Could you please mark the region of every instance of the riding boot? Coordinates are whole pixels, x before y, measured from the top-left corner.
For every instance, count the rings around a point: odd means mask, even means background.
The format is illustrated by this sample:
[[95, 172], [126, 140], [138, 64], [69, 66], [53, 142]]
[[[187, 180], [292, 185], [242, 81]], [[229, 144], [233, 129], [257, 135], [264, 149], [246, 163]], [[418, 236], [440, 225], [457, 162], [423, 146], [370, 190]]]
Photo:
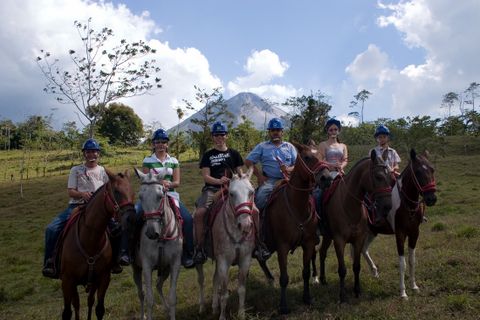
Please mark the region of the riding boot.
[[263, 218], [260, 218], [260, 214], [258, 210], [254, 210], [252, 214], [255, 226], [256, 234], [256, 246], [252, 254], [257, 260], [261, 261], [265, 261], [269, 259], [272, 253], [268, 249], [264, 241], [265, 232], [261, 232], [261, 230], [265, 231], [263, 226], [264, 224]]
[[194, 235], [195, 245], [193, 257], [193, 262], [196, 264], [204, 264], [207, 259], [207, 257], [204, 246], [205, 235], [204, 230], [205, 219], [207, 208], [197, 208], [193, 217], [194, 223]]
[[50, 278], [58, 278], [57, 274], [56, 273], [53, 258], [48, 258], [42, 270], [43, 277], [44, 276]]

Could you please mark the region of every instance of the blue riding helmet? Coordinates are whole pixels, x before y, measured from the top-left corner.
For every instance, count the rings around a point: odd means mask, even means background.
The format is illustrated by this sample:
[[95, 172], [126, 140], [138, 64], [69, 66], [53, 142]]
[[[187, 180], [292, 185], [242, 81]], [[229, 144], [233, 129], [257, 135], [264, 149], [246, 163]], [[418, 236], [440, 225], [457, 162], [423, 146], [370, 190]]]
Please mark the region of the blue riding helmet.
[[91, 138], [85, 141], [82, 148], [82, 151], [89, 150], [93, 150], [100, 151], [100, 147], [99, 143], [95, 140]]
[[387, 136], [390, 136], [390, 131], [387, 127], [383, 125], [379, 125], [376, 129], [375, 134], [374, 132], [374, 136], [376, 139], [379, 135], [383, 134]]
[[152, 141], [161, 140], [165, 141], [169, 141], [169, 138], [167, 132], [163, 129], [158, 129], [153, 133], [152, 140]]
[[221, 122], [219, 121], [217, 121], [212, 125], [211, 132], [212, 135], [217, 134], [227, 134], [228, 132], [227, 126]]
[[329, 119], [326, 123], [324, 129], [326, 133], [328, 129], [331, 125], [336, 125], [340, 131], [341, 129], [341, 122], [338, 120], [334, 118]]
[[284, 129], [282, 121], [278, 118], [272, 118], [269, 122], [267, 128], [267, 130], [273, 130], [278, 129], [282, 130]]

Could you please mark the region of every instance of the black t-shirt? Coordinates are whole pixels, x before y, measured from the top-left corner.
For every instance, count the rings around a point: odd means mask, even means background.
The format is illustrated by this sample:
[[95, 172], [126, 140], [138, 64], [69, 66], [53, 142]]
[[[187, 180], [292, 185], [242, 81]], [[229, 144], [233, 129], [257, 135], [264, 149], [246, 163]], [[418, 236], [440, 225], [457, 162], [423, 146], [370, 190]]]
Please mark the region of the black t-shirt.
[[[219, 179], [223, 176], [231, 177], [236, 168], [243, 166], [244, 163], [242, 158], [238, 151], [229, 148], [225, 151], [220, 151], [216, 149], [211, 149], [203, 155], [199, 165], [200, 169], [206, 167], [210, 168], [210, 175], [215, 178]], [[216, 185], [212, 185], [205, 182], [205, 186], [210, 186], [219, 187]]]

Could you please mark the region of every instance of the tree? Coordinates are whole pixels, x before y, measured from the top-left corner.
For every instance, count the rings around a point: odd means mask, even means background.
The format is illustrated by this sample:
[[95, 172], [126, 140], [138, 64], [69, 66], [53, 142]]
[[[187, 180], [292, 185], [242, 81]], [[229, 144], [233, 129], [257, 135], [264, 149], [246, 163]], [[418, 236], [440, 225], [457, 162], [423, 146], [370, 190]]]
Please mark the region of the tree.
[[[364, 121], [364, 106], [365, 102], [369, 97], [372, 93], [367, 90], [363, 89], [355, 95], [354, 96], [354, 100], [350, 102], [350, 107], [354, 108], [355, 107], [361, 102], [361, 108], [360, 115], [361, 123], [365, 122]], [[358, 117], [358, 112], [352, 112], [348, 115], [353, 115]]]
[[0, 133], [1, 131], [0, 140], [0, 149], [6, 150], [10, 150], [12, 147], [12, 137], [16, 131], [16, 125], [10, 120], [3, 120], [1, 121], [0, 122]]
[[457, 93], [453, 92], [449, 92], [443, 96], [442, 99], [442, 108], [447, 108], [448, 110], [448, 118], [452, 117], [451, 116], [451, 109], [456, 101], [459, 101], [459, 96]]
[[283, 105], [291, 107], [293, 111], [293, 115], [289, 119], [291, 124], [290, 133], [290, 139], [306, 144], [312, 139], [316, 141], [320, 141], [323, 131], [323, 125], [328, 117], [328, 113], [331, 109], [331, 105], [326, 102], [327, 96], [319, 91], [315, 94], [310, 94], [309, 96], [293, 97], [288, 98], [283, 104]]
[[475, 111], [475, 98], [480, 96], [479, 92], [478, 94], [479, 87], [480, 89], [480, 84], [475, 82], [472, 82], [469, 86], [464, 92], [465, 92], [467, 99], [469, 96], [469, 100], [466, 100], [465, 103], [468, 104], [472, 104], [472, 111]]
[[121, 144], [124, 146], [136, 146], [143, 134], [143, 126], [142, 121], [134, 111], [132, 108], [120, 103], [110, 103], [98, 123], [98, 129], [99, 133], [108, 138], [110, 144]]
[[[224, 100], [223, 96], [220, 92], [221, 88], [215, 88], [208, 94], [205, 89], [194, 86], [195, 90], [197, 90], [195, 97], [198, 102], [206, 106], [199, 111], [198, 112], [198, 117], [190, 119], [192, 123], [200, 127], [200, 131], [189, 130], [194, 141], [194, 145], [198, 147], [199, 154], [200, 158], [206, 151], [211, 141], [210, 134], [210, 128], [213, 123], [218, 120], [221, 120], [227, 123], [227, 125], [231, 126], [231, 119], [233, 116], [227, 109], [227, 105]], [[192, 104], [184, 99], [187, 109], [193, 110]]]
[[247, 119], [248, 118], [244, 115], [241, 116], [243, 122], [239, 124], [236, 128], [231, 129], [229, 133], [229, 140], [228, 145], [238, 151], [242, 154], [246, 154], [252, 150], [255, 146], [257, 144], [263, 139], [263, 135], [264, 131], [257, 130], [254, 126], [253, 122]]
[[59, 63], [59, 59], [52, 60], [51, 53], [41, 49], [42, 56], [38, 56], [36, 61], [47, 82], [44, 92], [55, 95], [58, 102], [65, 104], [73, 104], [80, 113], [90, 123], [90, 137], [93, 137], [93, 132], [96, 123], [109, 103], [123, 97], [131, 97], [145, 94], [154, 88], [161, 88], [160, 79], [157, 75], [160, 70], [154, 59], [147, 58], [157, 51], [149, 46], [142, 40], [130, 43], [123, 39], [111, 49], [105, 49], [111, 46], [109, 39], [114, 36], [112, 29], [105, 27], [97, 33], [91, 25], [91, 18], [85, 23], [75, 21], [74, 25], [81, 39], [82, 51], [79, 53], [69, 48], [68, 53], [72, 63], [62, 67]]

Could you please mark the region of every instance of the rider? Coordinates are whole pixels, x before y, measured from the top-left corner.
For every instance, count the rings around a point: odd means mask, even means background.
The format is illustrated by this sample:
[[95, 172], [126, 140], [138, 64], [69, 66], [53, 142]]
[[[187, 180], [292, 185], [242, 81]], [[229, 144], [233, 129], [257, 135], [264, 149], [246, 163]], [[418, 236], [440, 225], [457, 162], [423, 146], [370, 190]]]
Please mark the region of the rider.
[[[168, 146], [169, 138], [167, 132], [163, 129], [158, 129], [153, 133], [152, 140], [153, 152], [151, 155], [144, 158], [142, 166], [142, 172], [149, 173], [160, 174], [163, 178], [162, 183], [166, 190], [168, 190], [167, 195], [172, 198], [179, 209], [180, 214], [183, 221], [183, 226], [182, 230], [185, 240], [183, 246], [182, 265], [187, 268], [193, 267], [194, 263], [192, 258], [193, 252], [193, 224], [192, 217], [185, 205], [180, 200], [179, 194], [175, 190], [180, 184], [180, 164], [176, 158], [168, 154]], [[130, 265], [130, 258], [128, 254], [128, 235], [124, 232], [122, 244], [122, 255], [119, 262], [123, 265]], [[136, 207], [136, 222], [140, 223], [142, 220], [143, 209], [141, 207], [141, 202]], [[127, 236], [127, 241], [124, 240]]]
[[[62, 231], [74, 208], [86, 203], [91, 198], [93, 193], [105, 183], [110, 181], [103, 166], [98, 164], [100, 153], [100, 147], [97, 141], [93, 139], [88, 139], [83, 143], [82, 151], [85, 161], [83, 164], [72, 167], [68, 178], [67, 191], [70, 198], [68, 207], [54, 219], [47, 227], [45, 233], [45, 247], [44, 266], [42, 272], [45, 277], [55, 277], [56, 275], [54, 256], [56, 244]], [[112, 273], [120, 273], [123, 269], [115, 262], [112, 268]], [[119, 225], [110, 228], [110, 235], [118, 231]], [[117, 246], [117, 241], [112, 241], [112, 248]], [[116, 247], [113, 251], [118, 251]]]
[[[324, 161], [328, 163], [330, 167], [330, 174], [333, 180], [339, 175], [344, 175], [344, 170], [348, 163], [348, 153], [347, 146], [339, 141], [339, 135], [341, 131], [341, 122], [335, 118], [331, 118], [325, 123], [324, 130], [327, 135], [327, 140], [320, 143], [317, 149], [317, 153], [316, 155], [320, 161]], [[318, 187], [313, 193], [316, 200], [316, 209], [319, 214], [320, 219], [319, 224], [320, 233], [325, 235], [326, 228], [324, 214], [321, 209], [322, 190]]]
[[[375, 129], [374, 137], [377, 142], [377, 146], [372, 150], [375, 150], [377, 157], [382, 158], [387, 166], [389, 170], [392, 175], [392, 182], [394, 183], [396, 179], [400, 174], [399, 169], [399, 163], [401, 162], [401, 158], [395, 150], [389, 146], [391, 136], [390, 131], [385, 125], [380, 125]], [[385, 217], [379, 215], [375, 215], [375, 225], [381, 225], [384, 221]], [[385, 158], [384, 154], [385, 150], [387, 153]]]
[[226, 125], [217, 120], [212, 126], [211, 131], [214, 147], [203, 154], [202, 158], [199, 165], [205, 185], [202, 189], [202, 193], [195, 203], [196, 209], [194, 215], [195, 237], [195, 251], [194, 260], [196, 264], [201, 264], [205, 262], [207, 258], [204, 247], [205, 235], [204, 228], [205, 228], [207, 213], [213, 202], [215, 193], [220, 190], [221, 186], [227, 184], [230, 180], [232, 172], [239, 174], [242, 173], [243, 160], [239, 152], [233, 149], [227, 147], [226, 143], [228, 135], [228, 131]]
[[[262, 212], [266, 205], [269, 197], [278, 181], [282, 179], [288, 178], [294, 167], [297, 155], [296, 148], [290, 143], [282, 140], [284, 126], [282, 122], [279, 118], [272, 118], [268, 123], [267, 129], [270, 140], [257, 144], [247, 157], [245, 163], [248, 169], [253, 166], [253, 174], [257, 177], [258, 187], [255, 196], [255, 203], [259, 211]], [[266, 260], [271, 255], [260, 240], [259, 252], [260, 258]], [[262, 172], [260, 172], [255, 164], [260, 163], [262, 167]]]
[[399, 167], [399, 163], [402, 161], [398, 154], [394, 149], [389, 146], [391, 136], [390, 131], [387, 127], [383, 125], [379, 125], [375, 130], [374, 137], [377, 141], [377, 145], [374, 149], [378, 157], [382, 158], [383, 152], [388, 149], [386, 159], [383, 159], [388, 167], [391, 173], [396, 177], [400, 176]]

